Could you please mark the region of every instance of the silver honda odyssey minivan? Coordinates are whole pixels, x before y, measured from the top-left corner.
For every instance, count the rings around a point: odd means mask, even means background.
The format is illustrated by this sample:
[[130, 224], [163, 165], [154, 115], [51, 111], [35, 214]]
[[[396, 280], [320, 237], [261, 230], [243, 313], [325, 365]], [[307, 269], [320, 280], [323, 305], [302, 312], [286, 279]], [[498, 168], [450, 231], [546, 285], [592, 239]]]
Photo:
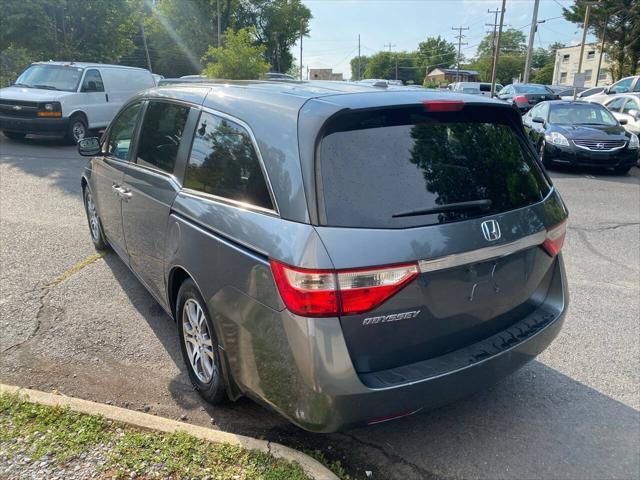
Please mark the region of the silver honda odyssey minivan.
[[507, 104], [483, 97], [396, 87], [385, 89], [335, 82], [245, 82], [174, 85], [146, 90], [127, 102], [101, 138], [86, 138], [79, 143], [80, 154], [91, 157], [81, 179], [91, 237], [97, 249], [113, 248], [174, 320], [189, 377], [205, 399], [215, 403], [245, 395], [266, 404], [303, 429], [326, 432], [403, 417], [463, 397], [508, 375], [542, 352], [560, 331], [568, 301], [562, 250], [568, 212], [525, 137], [519, 114]]

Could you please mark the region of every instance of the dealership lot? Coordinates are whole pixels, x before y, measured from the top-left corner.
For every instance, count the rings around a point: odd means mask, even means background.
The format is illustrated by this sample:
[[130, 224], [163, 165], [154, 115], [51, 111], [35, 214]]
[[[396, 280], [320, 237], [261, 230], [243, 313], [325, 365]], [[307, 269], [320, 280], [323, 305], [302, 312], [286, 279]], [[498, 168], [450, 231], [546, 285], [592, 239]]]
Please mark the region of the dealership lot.
[[548, 350], [536, 361], [502, 383], [461, 402], [403, 420], [334, 435], [311, 435], [288, 424], [285, 420], [249, 400], [216, 409], [203, 403], [191, 388], [181, 358], [173, 323], [114, 253], [96, 257], [90, 241], [80, 195], [80, 175], [85, 161], [72, 148], [51, 140], [13, 142], [0, 135], [0, 381], [117, 404], [191, 422], [274, 440], [302, 449], [322, 449], [330, 459], [341, 459], [356, 478], [365, 478], [365, 471], [373, 471], [373, 478], [637, 478], [640, 474], [640, 373], [640, 322], [640, 170], [635, 167], [627, 177], [598, 171], [556, 171], [551, 174], [571, 213], [565, 252], [572, 304], [563, 330]]

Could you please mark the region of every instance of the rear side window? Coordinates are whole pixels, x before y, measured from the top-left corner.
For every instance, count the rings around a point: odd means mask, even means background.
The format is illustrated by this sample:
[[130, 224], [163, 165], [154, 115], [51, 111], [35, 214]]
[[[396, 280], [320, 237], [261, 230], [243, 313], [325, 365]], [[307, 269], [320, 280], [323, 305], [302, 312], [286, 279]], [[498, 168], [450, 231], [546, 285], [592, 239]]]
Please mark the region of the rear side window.
[[551, 189], [537, 161], [516, 129], [508, 111], [496, 108], [466, 106], [462, 112], [425, 113], [423, 107], [374, 111], [340, 116], [329, 125], [319, 147], [318, 186], [322, 194], [321, 222], [327, 225], [372, 228], [402, 228], [452, 222], [517, 209], [543, 200]]
[[137, 157], [137, 163], [154, 167], [169, 173], [173, 172], [185, 125], [189, 112], [189, 107], [173, 103], [152, 101], [147, 108], [142, 127], [139, 142]]
[[196, 190], [239, 202], [247, 203], [267, 209], [274, 209], [258, 158], [248, 132], [241, 126], [227, 119], [203, 112], [196, 132], [190, 157], [185, 174], [184, 186]]

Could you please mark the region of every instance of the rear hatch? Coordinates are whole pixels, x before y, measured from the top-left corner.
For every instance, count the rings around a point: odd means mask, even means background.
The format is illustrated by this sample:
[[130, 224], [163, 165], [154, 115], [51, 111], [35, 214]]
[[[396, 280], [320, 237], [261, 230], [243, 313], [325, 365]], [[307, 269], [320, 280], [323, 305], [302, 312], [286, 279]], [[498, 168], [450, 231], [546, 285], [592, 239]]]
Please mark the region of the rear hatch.
[[372, 308], [355, 305], [343, 289], [338, 311], [347, 345], [357, 372], [364, 373], [388, 369], [437, 357], [487, 338], [521, 320], [542, 304], [553, 275], [557, 251], [563, 238], [566, 210], [524, 138], [519, 117], [511, 108], [493, 104], [475, 105], [452, 101], [440, 101], [399, 107], [343, 111], [327, 121], [318, 141], [315, 166], [319, 209], [317, 230], [337, 270], [339, 288], [368, 295], [367, 282], [389, 282], [390, 289], [371, 304]]

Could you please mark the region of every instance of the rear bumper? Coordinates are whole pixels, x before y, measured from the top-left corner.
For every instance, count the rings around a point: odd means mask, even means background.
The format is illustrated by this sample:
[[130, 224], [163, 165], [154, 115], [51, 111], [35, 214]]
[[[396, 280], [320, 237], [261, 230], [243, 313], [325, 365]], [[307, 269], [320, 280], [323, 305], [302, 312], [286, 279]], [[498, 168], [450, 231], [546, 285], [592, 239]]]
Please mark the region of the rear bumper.
[[[258, 322], [257, 317], [268, 313], [266, 307], [255, 304], [250, 308], [252, 318], [232, 326], [225, 318], [223, 329], [233, 333], [235, 348], [225, 352], [235, 381], [246, 394], [268, 404], [301, 428], [311, 431], [324, 433], [382, 421], [448, 403], [495, 383], [532, 360], [548, 346], [557, 335], [563, 323], [568, 304], [566, 278], [562, 260], [560, 255], [557, 260], [548, 294], [539, 308], [502, 332], [480, 342], [431, 360], [386, 371], [360, 375], [355, 371], [348, 352], [338, 319], [307, 319], [294, 316], [285, 311], [279, 312], [270, 311], [270, 319], [263, 323], [264, 317]], [[247, 296], [237, 296], [232, 303], [247, 301]]]
[[576, 166], [601, 167], [609, 168], [629, 166], [635, 165], [638, 160], [638, 154], [639, 150], [630, 150], [626, 147], [617, 151], [607, 152], [600, 152], [592, 151], [571, 147], [561, 147], [547, 144], [545, 154], [551, 162]]
[[29, 134], [64, 134], [68, 128], [69, 118], [24, 118], [0, 115], [0, 130], [14, 132]]

